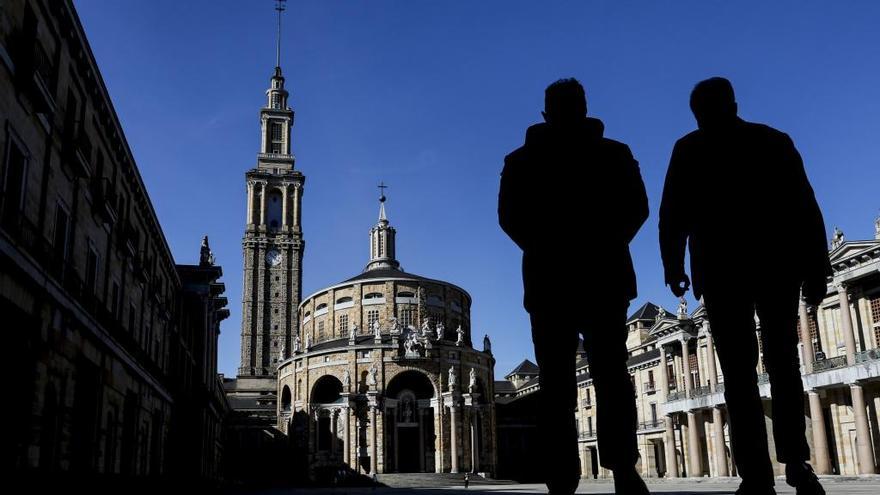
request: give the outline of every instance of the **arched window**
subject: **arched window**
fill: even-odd
[[[316,312],[327,308],[327,304],[325,303],[320,303],[316,308]]]
[[[341,304],[345,303],[352,302],[352,297],[346,296],[345,297],[341,297],[336,300],[336,304]]]
[[[415,293],[408,291],[400,291],[402,292],[398,292],[397,297],[406,298],[410,298],[415,297]]]
[[[373,292],[366,294],[363,298],[367,300],[375,299],[379,299],[384,298],[384,294],[377,292]]]
[[[282,226],[282,196],[280,192],[276,190],[274,190],[268,194],[267,209],[267,219],[266,219],[268,228],[272,230],[276,230]]]
[[[281,411],[288,414],[291,410],[292,405],[291,394],[289,387],[285,385],[282,392],[281,401]]]

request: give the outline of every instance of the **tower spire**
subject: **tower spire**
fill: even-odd
[[[281,23],[282,14],[286,9],[286,0],[276,0],[276,4],[275,9],[277,12],[277,25],[276,48],[276,67],[280,68],[281,40],[281,33],[282,21]]]
[[[370,261],[367,265],[364,271],[380,269],[400,269],[399,263],[395,258],[395,239],[396,231],[390,224],[386,216],[385,207],[386,198],[384,191],[388,186],[381,182],[378,186],[380,193],[379,201],[380,203],[379,218],[377,223],[370,231]]]

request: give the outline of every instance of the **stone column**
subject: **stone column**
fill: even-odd
[[[667,478],[678,477],[679,473],[675,451],[675,440],[672,416],[668,414],[663,417],[664,423],[664,456],[666,467],[665,475]],[[666,347],[661,345],[660,350],[659,381],[660,379],[660,402],[667,403],[669,391],[669,379],[668,375]]]
[[[266,197],[266,188],[267,184],[266,181],[261,181],[261,188],[260,211],[260,225],[265,226],[266,202],[267,198]]]
[[[723,414],[721,409],[717,406],[713,408],[713,432],[715,448],[714,456],[716,472],[716,476],[724,477],[729,476],[728,464],[725,449],[726,445],[723,427]]]
[[[809,322],[808,310],[806,302],[801,297],[799,307],[799,311],[800,333],[804,351],[802,355],[803,360],[804,372],[807,374],[812,373],[815,356]]]
[[[331,413],[332,428],[331,429],[332,433],[331,442],[331,453],[335,455],[337,450],[338,432],[339,409],[334,409]]]
[[[289,199],[288,188],[290,184],[286,182],[282,185],[283,196],[282,194],[282,227],[287,227],[288,223],[288,205]]]
[[[450,435],[451,473],[459,473],[458,452],[458,413],[456,404],[452,403],[450,406]]]
[[[710,388],[712,392],[715,392],[718,380],[715,355],[714,340],[712,334],[707,332],[706,342],[707,344],[707,368],[708,378],[710,381]],[[708,330],[708,321],[705,324]]]
[[[685,391],[688,398],[690,398],[692,390],[692,385],[691,381],[692,377],[690,372],[689,357],[689,351],[687,339],[681,338],[682,356],[682,360],[683,378],[685,387]]]
[[[301,196],[302,184],[297,182],[294,183],[293,214],[293,224],[295,229],[298,230],[301,224],[301,217],[300,219],[301,211]]]
[[[859,474],[875,474],[875,468],[872,445],[866,408],[863,389],[861,385],[854,383],[850,385],[852,401],[853,413],[856,426],[856,441],[858,465],[858,470]]]
[[[677,461],[675,441],[675,434],[673,424],[673,419],[670,415],[664,416],[664,456],[666,467],[665,477],[670,478],[679,477],[679,471]]]
[[[377,473],[378,462],[377,455],[378,455],[377,442],[378,437],[377,432],[378,427],[377,422],[377,406],[370,406],[370,421],[371,425],[370,432],[371,436],[370,441],[370,474]]]
[[[846,351],[847,363],[850,367],[855,364],[856,343],[853,328],[852,318],[849,306],[849,300],[847,288],[845,284],[841,283],[837,285],[840,302],[840,310],[842,326],[845,341]]]
[[[247,208],[246,217],[248,225],[253,224],[254,189],[255,182],[250,179],[247,183]]]
[[[829,455],[829,451],[826,434],[823,410],[821,404],[821,400],[817,392],[812,390],[808,392],[811,421],[811,425],[813,441],[813,449],[815,460],[815,470],[817,474],[831,474],[831,465]]]
[[[438,473],[442,473],[444,468],[443,443],[442,439],[443,429],[442,416],[441,412],[443,408],[442,403],[442,398],[437,398],[434,407],[434,418],[435,440],[434,449],[435,447],[435,471]]]
[[[701,460],[701,449],[699,437],[699,428],[697,416],[700,412],[695,410],[687,412],[688,424],[688,468],[690,477],[698,477],[702,475]]]
[[[344,421],[343,430],[343,449],[344,447],[343,457],[344,463],[349,466],[351,465],[350,446],[350,407],[345,407],[343,410]]]

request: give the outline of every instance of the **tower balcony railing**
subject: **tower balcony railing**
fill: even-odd
[[[656,391],[656,383],[652,381],[647,381],[649,382],[644,382],[644,384],[643,389],[645,393],[655,393]]]
[[[592,399],[586,398],[585,398],[581,400],[581,404],[583,408],[588,408],[592,407]]]
[[[640,422],[638,426],[638,430],[641,431],[659,429],[664,427],[663,421],[657,418],[648,421]]]
[[[712,393],[711,386],[705,385],[707,386],[703,386],[697,387],[691,390],[690,398],[702,397],[703,396],[708,395]]]
[[[596,438],[596,434],[594,430],[590,429],[582,431],[581,431],[579,435],[579,439],[584,440],[591,440]]]
[[[880,360],[880,348],[875,348],[859,352],[855,354],[855,363],[861,363]]]
[[[687,394],[685,390],[677,390],[675,391],[670,391],[667,397],[667,402],[670,402],[687,399]]]
[[[817,361],[813,365],[813,372],[815,373],[846,367],[847,365],[847,360],[845,355]]]

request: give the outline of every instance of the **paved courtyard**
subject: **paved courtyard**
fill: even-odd
[[[318,494],[377,494],[418,492],[428,494],[454,494],[463,495],[463,492],[493,494],[547,493],[546,489],[543,485],[529,484],[516,484],[472,487],[466,490],[461,486],[455,486],[436,488],[407,488],[307,489],[278,489],[248,492],[241,492],[241,495],[259,495]],[[649,484],[652,493],[674,495],[705,494],[732,494],[737,487],[737,481],[724,481],[658,482]],[[869,479],[834,479],[822,480],[828,495],[873,495],[880,494],[880,477],[873,477]],[[582,482],[577,492],[585,494],[613,494],[613,485],[608,482]],[[792,495],[796,492],[782,481],[777,481],[776,491],[780,494]]]

